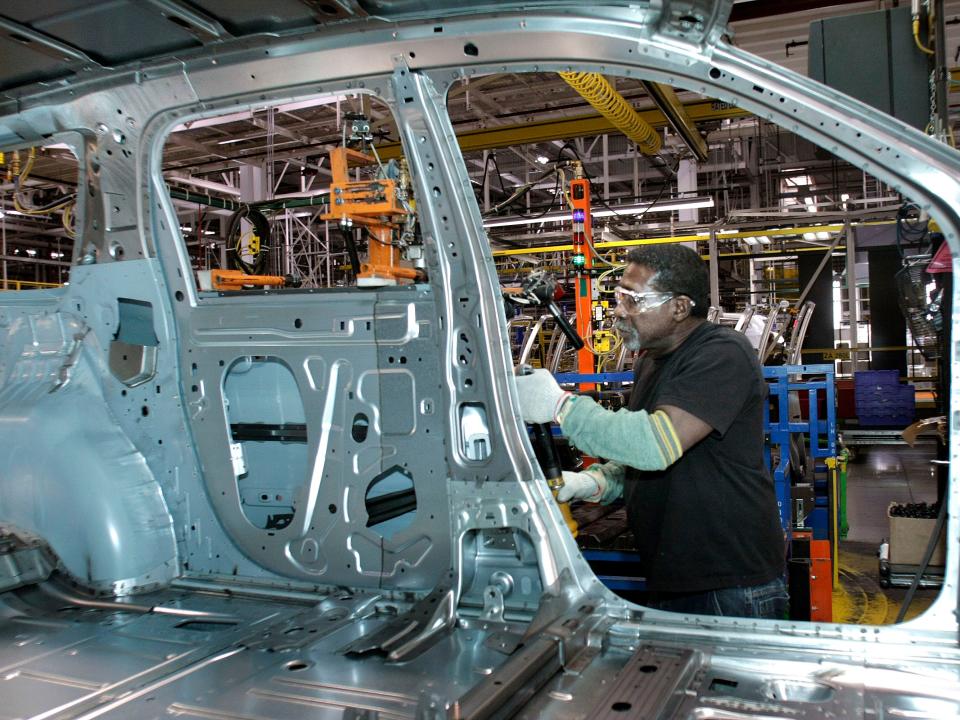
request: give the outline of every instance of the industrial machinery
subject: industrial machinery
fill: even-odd
[[[369,121],[364,115],[349,115],[350,131],[348,136],[345,122],[342,144],[329,152],[333,180],[330,187],[329,209],[321,218],[339,223],[349,245],[353,243],[352,235],[354,227],[361,229],[368,240],[367,260],[359,263],[355,248],[351,252],[351,261],[360,265],[356,275],[358,287],[373,287],[408,283],[423,276],[422,248],[416,240],[414,231],[416,219],[410,194],[410,178],[405,165],[384,167],[376,155]],[[350,168],[371,166],[377,169],[373,179],[351,180]],[[419,269],[401,261],[404,256],[419,263]]]
[[[213,269],[208,271],[198,271],[198,284],[201,291],[238,291],[250,288],[272,288],[295,287],[299,286],[299,281],[291,276],[248,274],[242,271],[236,270]]]
[[[446,100],[467,79],[491,73],[597,71],[673,84],[770,119],[930,205],[952,250],[960,250],[960,163],[955,152],[829,88],[747,53],[724,39],[732,0],[664,0],[654,3],[495,3],[479,10],[461,2],[323,3],[84,3],[50,0],[15,17],[61,11],[63,26],[2,18],[6,41],[16,43],[18,62],[0,66],[0,152],[46,142],[67,144],[79,159],[75,249],[68,286],[0,297],[0,715],[21,718],[507,718],[951,717],[960,714],[958,593],[945,590],[924,615],[903,625],[880,627],[671,614],[630,603],[599,583],[564,523],[519,416],[503,303],[489,244]],[[371,251],[363,285],[280,292],[199,292],[173,199],[156,163],[168,135],[186,123],[299,101],[357,108],[371,96],[383,103],[408,163],[411,194],[403,200],[403,169],[381,171],[371,148],[344,147],[336,161],[331,223],[364,228]],[[957,484],[949,487],[945,589],[958,584]],[[371,159],[374,174],[353,185],[348,166]],[[425,282],[407,283],[422,263]],[[419,230],[410,225],[413,196]]]
[[[572,214],[572,235],[573,245],[571,260],[574,270],[574,286],[577,332],[586,341],[577,348],[576,372],[588,375],[604,370],[603,362],[620,351],[619,339],[610,326],[610,302],[601,298],[601,279],[610,272],[620,269],[598,257],[593,241],[592,196],[590,180],[584,176],[582,164],[577,161],[574,165],[574,177],[569,184],[569,198]],[[596,277],[595,257],[611,266],[611,270]],[[584,382],[578,385],[583,392],[596,390],[596,383]]]

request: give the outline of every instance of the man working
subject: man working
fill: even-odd
[[[534,423],[558,422],[572,443],[585,453],[610,460],[579,473],[566,472],[558,499],[609,503],[623,495],[640,556],[638,574],[646,578],[649,593],[641,601],[651,607],[680,612],[747,617],[784,617],[788,597],[784,585],[784,545],[773,484],[763,460],[762,408],[768,392],[756,355],[748,340],[733,330],[706,322],[709,283],[706,266],[694,250],[677,245],[658,245],[632,250],[616,296],[616,327],[630,351],[639,351],[628,409],[611,412],[590,399],[564,392],[545,369],[517,379],[523,420]]]

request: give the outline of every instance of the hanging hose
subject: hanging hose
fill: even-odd
[[[360,260],[356,241],[352,227],[348,228],[341,226],[337,226],[340,228],[348,255],[350,259],[351,269],[352,274],[355,280],[358,276],[360,271]]]
[[[30,147],[27,160],[20,171],[19,158],[19,153],[14,153],[13,166],[13,181],[14,185],[13,200],[16,211],[26,215],[43,215],[59,209],[68,208],[76,202],[76,194],[72,193],[54,200],[42,206],[35,206],[29,203],[21,195],[35,163],[36,157],[36,147]],[[65,221],[63,226],[68,227]]]
[[[534,179],[520,186],[505,200],[492,207],[487,211],[483,213],[483,217],[489,217],[495,215],[502,209],[508,206],[532,190],[538,184],[544,180],[552,176],[556,176],[558,183],[562,188],[566,183],[562,167],[559,163],[556,168],[551,169],[541,174]]]
[[[661,149],[661,140],[654,128],[641,118],[633,108],[600,73],[570,72],[560,72],[560,76],[597,110],[625,135],[636,143],[641,152],[648,155],[656,154]]]
[[[600,295],[601,294],[614,295],[616,291],[604,289],[601,285],[610,277],[616,273],[622,273],[626,267],[626,263],[622,264],[613,264],[613,266],[599,274],[594,280],[595,284]]]
[[[226,236],[228,238],[228,260],[233,267],[250,275],[261,275],[266,267],[268,256],[268,248],[270,237],[270,225],[265,216],[257,210],[246,206],[231,216]],[[254,252],[249,253],[250,261],[244,261],[242,243],[245,236],[240,233],[241,220],[246,220],[253,225],[253,234],[259,238],[259,245]],[[231,246],[229,241],[236,233],[237,241]]]
[[[584,232],[584,238],[593,258],[602,264],[607,265],[612,270],[620,270],[626,266],[611,262],[599,254],[593,242],[592,233],[588,233]]]
[[[919,16],[915,16],[912,21],[912,34],[917,48],[926,54],[931,55],[935,55],[935,51],[925,46],[919,36],[920,26],[920,20]]]

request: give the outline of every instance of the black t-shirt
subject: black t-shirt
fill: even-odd
[[[782,574],[784,567],[784,545],[774,487],[763,458],[763,407],[768,391],[755,351],[744,336],[727,328],[703,321],[669,356],[638,359],[629,409],[650,411],[668,404],[683,409],[710,425],[714,430],[665,471],[644,472],[627,467],[624,491],[629,520],[641,558],[641,571],[650,590],[664,592],[693,592],[766,583]]]

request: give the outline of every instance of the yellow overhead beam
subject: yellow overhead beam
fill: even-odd
[[[659,238],[653,238],[595,243],[594,245],[598,250],[602,249],[643,245],[677,243],[684,242],[701,241],[707,239],[702,236],[693,235]],[[523,249],[517,249],[493,251],[492,256],[497,257],[528,254],[542,254],[561,251],[572,251],[572,244],[565,244]]]
[[[560,139],[600,135],[619,132],[611,122],[601,115],[575,116],[507,126],[500,126],[465,132],[457,136],[462,153],[524,145]],[[707,100],[694,102],[683,105],[689,120],[695,122],[748,116],[752,114],[726,103]],[[659,109],[639,110],[636,115],[654,127],[667,126],[667,119]],[[376,146],[379,156],[384,160],[400,157],[401,143],[395,142]]]
[[[844,228],[843,224],[833,224],[829,225],[817,225],[793,228],[761,229],[739,232],[717,231],[717,240],[735,239],[760,235],[769,236],[793,236],[813,232],[840,232]],[[594,245],[598,250],[647,245],[666,244],[698,241],[702,242],[710,240],[706,235],[689,235],[612,241],[595,243]],[[572,244],[567,244],[493,251],[492,256],[497,257],[543,254],[554,252],[572,251]],[[796,248],[788,250],[777,249],[769,251],[778,254],[815,251],[822,251],[827,248],[818,246],[811,248]],[[872,221],[861,225],[880,225],[891,224],[895,221]],[[723,256],[746,255],[757,255],[763,253],[728,253]]]

